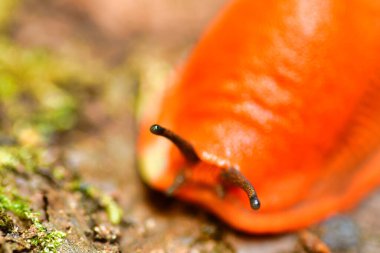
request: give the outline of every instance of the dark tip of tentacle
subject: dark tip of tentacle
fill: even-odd
[[[151,126],[150,129],[151,133],[158,135],[162,135],[163,134],[165,129],[160,126],[156,124],[155,124]]]
[[[250,204],[252,209],[256,210],[260,209],[261,204],[258,198],[256,197],[258,196],[252,196],[250,199]]]

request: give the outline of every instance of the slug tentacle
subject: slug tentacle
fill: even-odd
[[[155,124],[150,127],[151,134],[152,133],[156,135],[162,136],[172,141],[184,156],[189,163],[198,163],[200,160],[194,149],[192,145],[182,138],[173,132],[157,124]]]
[[[246,179],[242,173],[234,168],[228,168],[221,173],[221,178],[222,182],[236,186],[244,190],[247,194],[250,201],[251,208],[255,210],[259,209],[261,204],[258,198],[256,191],[251,183]]]
[[[173,132],[157,124],[155,124],[150,127],[150,132],[156,135],[162,136],[168,139],[178,148],[189,164],[197,164],[200,160],[193,147],[191,144]],[[170,187],[166,190],[166,194],[169,196],[173,195],[182,185],[186,183],[185,169],[181,169],[175,178],[173,182]]]
[[[186,178],[184,170],[182,169],[177,175],[174,180],[172,184],[170,186],[165,192],[167,196],[171,196],[186,182]]]

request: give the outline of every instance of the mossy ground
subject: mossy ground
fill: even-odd
[[[62,192],[66,195],[77,195],[96,206],[92,212],[84,212],[85,216],[104,211],[108,214],[109,219],[105,223],[117,225],[121,220],[121,210],[112,198],[91,186],[79,187],[85,185],[78,176],[68,170],[59,163],[59,155],[52,155],[51,151],[56,144],[58,138],[79,125],[79,109],[87,91],[109,79],[109,75],[104,71],[96,71],[100,68],[94,63],[85,64],[55,55],[46,50],[38,49],[27,49],[16,45],[7,35],[7,26],[11,21],[11,14],[20,3],[16,1],[5,0],[0,2],[0,52],[0,207],[0,252],[26,251],[35,252],[57,252],[64,243],[69,244],[74,243],[73,238],[66,226],[72,226],[69,221],[64,227],[60,222],[50,220],[53,215],[49,213],[49,202],[48,197],[50,192]],[[96,226],[97,222],[93,219],[93,224],[87,224],[90,230]],[[88,243],[87,247],[103,248]],[[77,92],[71,91],[77,88]]]
[[[117,205],[110,197],[91,186],[86,186],[86,191],[77,186],[83,184],[77,176],[68,176],[57,178],[54,174],[55,169],[53,165],[41,164],[39,155],[33,153],[34,149],[14,145],[0,148],[0,230],[4,239],[7,244],[2,246],[5,252],[11,252],[15,250],[25,250],[33,252],[57,252],[61,245],[66,241],[67,235],[67,226],[73,226],[68,223],[63,225],[50,220],[53,211],[48,211],[49,205],[49,192],[54,190],[64,191],[66,195],[70,195],[80,193],[82,200],[92,205],[99,206],[98,212],[95,207],[90,213],[102,212],[104,209],[108,216],[108,220],[107,224],[119,224],[121,220],[121,214],[120,209]],[[115,242],[118,235],[114,234],[109,240]],[[92,229],[95,229],[97,222],[93,220],[94,224]],[[16,245],[14,243],[16,238],[18,238]],[[36,195],[41,195],[36,199]],[[109,234],[113,234],[112,230]],[[21,189],[22,193],[18,190]]]

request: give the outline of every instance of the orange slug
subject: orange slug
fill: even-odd
[[[236,229],[250,233],[276,233],[296,230],[308,226],[336,213],[353,207],[380,184],[380,0],[354,0],[350,1],[328,0],[235,0],[226,6],[201,39],[186,63],[180,70],[177,77],[151,112],[142,122],[138,144],[138,153],[142,178],[155,189],[165,191],[181,199],[201,205]]]

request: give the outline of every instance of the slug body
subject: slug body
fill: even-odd
[[[165,93],[157,113],[152,113],[143,120],[138,146],[142,178],[154,188],[165,191],[171,186],[181,171],[186,171],[189,179],[173,193],[177,197],[204,206],[236,229],[251,233],[274,233],[295,230],[317,222],[337,212],[351,208],[380,184],[380,0],[357,0],[349,1],[327,0],[235,0],[225,8],[207,31],[180,72],[174,83]],[[221,173],[231,166],[241,173],[254,185],[261,202],[261,210],[253,211],[243,191],[233,186],[225,186],[222,194],[218,194]],[[168,128],[191,144],[199,158],[199,163],[189,163],[172,143],[148,132],[149,125],[157,123]]]

